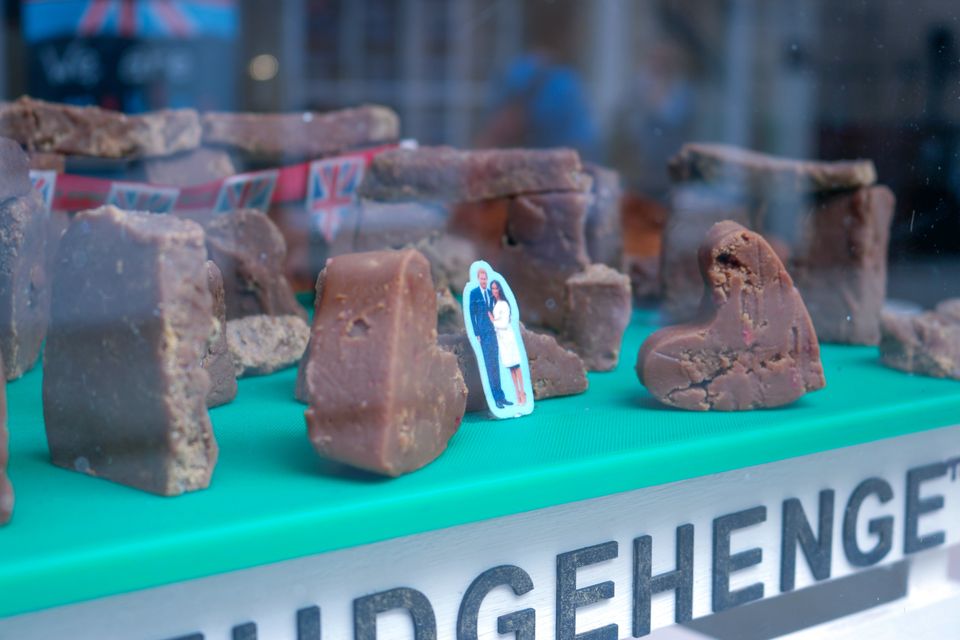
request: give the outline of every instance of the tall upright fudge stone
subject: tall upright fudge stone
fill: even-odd
[[[33,367],[37,360],[47,329],[50,304],[50,288],[48,279],[46,249],[50,227],[50,217],[38,192],[31,190],[25,196],[8,199],[0,203],[0,348],[6,368],[6,379],[11,380],[18,378]]]
[[[441,454],[460,425],[464,413],[467,391],[455,357],[437,346],[437,319],[436,296],[427,260],[414,249],[394,252],[370,252],[334,257],[328,263],[312,329],[310,352],[305,369],[306,394],[310,405],[305,414],[310,440],[322,456],[383,475],[396,476],[423,467]]]
[[[725,221],[712,226],[700,248],[699,258],[705,289],[700,317],[693,322],[663,328],[648,337],[638,355],[636,370],[641,381],[652,395],[665,404],[684,409],[729,411],[781,406],[792,402],[807,392],[822,388],[825,383],[816,333],[799,292],[771,247],[761,236],[732,221]]]
[[[584,170],[592,179],[592,192],[593,200],[587,212],[585,232],[588,253],[592,262],[605,264],[615,269],[622,269],[624,233],[621,208],[622,190],[619,173],[611,169],[588,163],[584,163]]]
[[[629,277],[605,265],[593,264],[583,271],[572,276],[566,281],[565,326],[561,335],[564,342],[579,355],[587,369],[591,371],[609,371],[617,366],[623,335],[630,320],[632,299]]]
[[[884,309],[881,315],[881,338],[879,346],[881,362],[888,367],[934,377],[960,379],[960,298],[941,302],[934,311],[915,312]]]
[[[581,191],[589,187],[589,177],[583,173],[579,156],[573,149],[535,150],[523,149],[460,150],[450,147],[421,147],[417,149],[393,149],[377,155],[368,168],[360,188],[360,196],[374,200],[393,201],[413,200],[418,201],[471,202],[523,194],[557,191]]]
[[[226,326],[226,310],[223,280],[219,269],[213,261],[206,260],[207,285],[211,295],[215,322],[215,332],[208,342],[207,349],[201,361],[202,366],[208,373],[210,380],[210,388],[207,398],[207,407],[213,407],[228,403],[236,397],[238,389],[233,359],[227,345]]]
[[[305,312],[294,296],[293,289],[283,273],[286,256],[286,245],[278,227],[264,214],[256,210],[245,209],[218,216],[206,225],[206,243],[210,258],[222,271],[225,290],[227,319],[231,319],[251,315],[298,315],[306,319]]]
[[[5,377],[0,374],[0,525],[8,523],[12,515],[14,503],[14,494],[12,485],[7,474],[7,469],[9,458],[9,448],[8,418]],[[0,361],[0,373],[3,369],[3,365]]]
[[[53,298],[51,320],[44,361],[43,392],[44,423],[53,464],[161,495],[173,495],[204,488],[209,484],[218,453],[207,410],[210,377],[201,364],[214,326],[212,300],[208,284],[203,229],[197,224],[170,216],[124,211],[108,206],[78,213],[62,241],[53,276]]]

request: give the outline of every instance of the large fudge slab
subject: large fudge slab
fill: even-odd
[[[881,338],[879,346],[881,362],[887,366],[904,371],[934,377],[960,379],[960,298],[941,302],[934,311],[924,312],[899,311],[884,309],[881,315]]]
[[[785,405],[825,385],[816,333],[799,292],[770,245],[759,235],[732,221],[723,221],[711,227],[700,249],[699,259],[705,290],[700,317],[694,322],[666,327],[647,337],[638,355],[636,368],[638,377],[656,399],[665,404],[688,410],[744,410]]]
[[[138,115],[129,115],[93,106],[81,107],[47,102],[25,97],[0,107],[0,134],[13,139],[31,151],[49,152],[113,158],[132,158],[162,156],[198,147],[202,130],[197,112],[191,109],[162,110]]]
[[[566,281],[565,316],[565,326],[561,335],[563,342],[579,355],[587,369],[591,371],[609,371],[617,366],[623,334],[630,320],[632,299],[629,277],[601,264],[593,264],[583,271],[572,276]]]
[[[18,378],[33,367],[37,360],[47,329],[50,304],[50,290],[46,248],[51,229],[51,221],[38,192],[31,190],[27,195],[6,200],[0,204],[0,349],[6,368],[6,379],[11,380]]]
[[[155,184],[183,187],[205,184],[231,176],[237,172],[229,154],[225,150],[206,147],[200,147],[188,151],[165,157],[146,159],[143,164],[144,175],[147,182]]]
[[[9,445],[8,418],[5,377],[0,374],[0,525],[8,523],[12,515],[14,503],[14,494],[12,485],[7,474],[7,469],[9,458]],[[3,365],[0,361],[0,373],[3,369]]]
[[[368,168],[360,188],[360,195],[365,198],[384,201],[471,202],[523,194],[557,191],[581,191],[589,188],[589,177],[583,172],[577,151],[566,149],[538,150],[521,149],[461,150],[450,147],[421,147],[417,149],[393,149],[377,155]]]
[[[291,158],[311,159],[357,148],[395,142],[399,136],[399,116],[392,110],[384,106],[367,105],[358,107],[323,113],[318,112],[274,113],[269,114],[213,112],[204,113],[201,117],[204,144],[228,147],[255,161],[269,163]]]
[[[176,495],[208,486],[218,454],[206,406],[211,381],[201,362],[214,327],[212,299],[208,285],[203,229],[197,224],[170,216],[123,211],[110,206],[78,213],[62,241],[54,272],[51,323],[45,350],[43,385],[44,423],[53,464],[161,495]]]
[[[306,314],[296,299],[291,286],[284,274],[286,247],[283,237],[275,224],[264,214],[256,210],[244,209],[217,216],[205,226],[207,248],[210,259],[216,263],[223,275],[228,320],[250,315],[299,315],[305,319]]]
[[[213,261],[207,260],[205,264],[208,288],[211,294],[213,312],[216,325],[215,333],[208,342],[207,349],[200,363],[210,377],[210,387],[207,398],[208,407],[220,406],[233,400],[237,396],[238,387],[233,360],[228,348],[226,330],[227,326],[225,296],[222,276],[220,270]]]
[[[594,164],[584,163],[584,170],[592,179],[592,191],[593,201],[587,212],[585,234],[588,254],[592,262],[605,264],[615,269],[621,269],[623,265],[624,232],[621,208],[622,189],[619,172]]]
[[[305,391],[310,405],[305,414],[310,440],[322,456],[377,473],[395,477],[422,467],[440,455],[459,426],[464,413],[467,391],[455,357],[437,346],[437,319],[436,296],[427,259],[413,249],[404,251],[359,253],[332,258],[326,267],[320,300],[317,304],[305,373]]]

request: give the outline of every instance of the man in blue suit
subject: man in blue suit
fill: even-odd
[[[470,294],[469,307],[473,330],[480,343],[490,389],[495,403],[498,408],[514,404],[506,399],[500,383],[500,373],[499,352],[495,330],[489,315],[492,311],[494,301],[488,286],[487,272],[483,269],[478,269],[477,276],[479,286],[473,289]]]

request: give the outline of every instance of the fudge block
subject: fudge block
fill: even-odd
[[[93,106],[82,107],[48,102],[24,96],[0,107],[0,134],[13,139],[31,151],[49,152],[113,158],[134,158],[166,155],[197,147],[200,141],[201,129],[197,112],[191,109],[162,110],[138,115],[129,115]]]
[[[381,201],[471,202],[523,194],[556,191],[581,191],[589,189],[590,178],[582,172],[579,155],[572,149],[535,150],[517,149],[460,150],[450,147],[421,147],[416,149],[393,149],[377,155],[367,170],[359,191],[362,197]]]
[[[630,320],[632,296],[629,277],[601,264],[593,264],[583,271],[572,276],[566,281],[565,324],[561,336],[565,343],[581,357],[588,371],[609,371],[617,366],[623,334]]]
[[[799,292],[771,246],[759,235],[732,221],[724,221],[712,226],[700,248],[699,258],[705,289],[700,317],[693,322],[663,328],[648,337],[638,353],[636,369],[639,378],[655,398],[665,404],[689,410],[743,410],[784,405],[825,385],[816,333]]]
[[[465,408],[465,412],[476,413],[487,413],[488,407],[483,388],[476,355],[465,332],[444,334],[438,335],[438,344],[441,348],[455,356],[467,390],[467,396]]]
[[[324,113],[314,112],[282,113],[242,113],[208,112],[201,116],[204,144],[227,147],[240,153],[246,158],[255,162],[274,164],[287,159],[311,159],[357,148],[395,142],[399,136],[399,117],[391,108],[375,105],[367,105]]]
[[[455,357],[437,346],[437,320],[436,297],[427,259],[413,249],[404,251],[359,253],[331,258],[326,268],[316,309],[305,370],[305,393],[310,405],[305,414],[310,439],[321,456],[391,477],[421,468],[441,454],[460,425],[464,413],[467,391]]]
[[[301,317],[294,315],[281,316],[257,315],[228,320],[226,329],[227,341],[237,377],[243,377],[269,374],[279,370],[297,365],[300,361],[307,346],[311,329]]]
[[[437,328],[438,334],[459,333],[464,331],[464,318],[461,304],[456,300],[448,288],[438,288],[436,291],[437,301],[438,317]]]
[[[881,362],[887,366],[900,370],[934,377],[960,379],[960,298],[942,302],[934,311],[922,312],[898,311],[887,308],[882,311],[880,324],[881,336],[879,346]]]
[[[215,181],[233,175],[237,172],[229,154],[225,150],[206,147],[199,147],[194,149],[169,156],[148,159],[144,161],[143,168],[146,181],[150,183],[183,187],[198,185]]]
[[[384,203],[362,199],[359,208],[359,214],[356,231],[355,251],[360,252],[390,249],[400,249],[407,245],[416,243],[444,230],[447,220],[446,210],[440,206],[410,202],[396,203]]]
[[[11,519],[14,503],[14,494],[12,485],[7,474],[7,469],[9,458],[9,436],[7,424],[8,420],[5,377],[0,374],[0,525],[7,523]],[[0,372],[3,372],[3,364],[0,360]]]
[[[422,253],[429,260],[431,267],[431,273],[436,286],[454,291],[462,292],[469,278],[470,267],[480,256],[474,243],[468,239],[446,233],[438,233],[429,236],[404,248],[413,248]]]
[[[621,206],[622,190],[619,172],[595,164],[585,163],[584,170],[592,179],[592,202],[587,212],[585,234],[587,252],[592,262],[605,264],[615,269],[622,269],[623,253],[623,239],[624,233]]]
[[[0,138],[0,201],[27,195],[31,190],[31,181],[29,175],[31,167],[29,158],[17,142],[8,138]]]
[[[208,487],[218,453],[206,406],[211,381],[201,363],[214,327],[212,299],[208,285],[203,230],[199,225],[172,216],[123,211],[109,206],[78,213],[64,236],[54,270],[51,321],[44,358],[43,393],[44,423],[53,464],[161,495],[174,495]]]
[[[233,359],[227,345],[227,330],[225,296],[222,276],[219,269],[214,262],[207,260],[206,265],[207,285],[212,297],[212,307],[215,320],[215,331],[208,342],[206,352],[201,361],[201,365],[208,373],[210,380],[210,388],[207,398],[207,407],[213,407],[228,403],[236,397],[238,389]]]
[[[276,225],[264,214],[256,210],[244,209],[217,216],[205,226],[207,248],[210,259],[216,263],[223,275],[228,320],[249,315],[298,315],[306,319],[306,314],[295,298],[291,285],[284,275],[284,265],[286,258],[286,246],[282,235]]]
[[[34,151],[28,153],[29,170],[51,170],[60,173],[64,173],[66,169],[66,157],[62,154]]]
[[[6,200],[0,203],[0,348],[6,368],[7,380],[19,378],[36,363],[47,329],[50,304],[50,289],[47,272],[46,246],[51,229],[51,221],[39,193],[31,190],[27,195]]]
[[[359,208],[356,204],[340,207],[336,213],[330,212],[318,216],[309,212],[302,201],[275,203],[271,205],[268,215],[280,230],[287,248],[285,273],[296,291],[308,291],[312,288],[318,275],[329,257],[355,252],[356,230],[359,218]]]

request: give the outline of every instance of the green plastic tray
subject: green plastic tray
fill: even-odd
[[[616,372],[590,375],[590,389],[583,395],[540,402],[532,417],[500,422],[469,415],[445,453],[429,467],[400,479],[381,479],[320,460],[307,439],[302,406],[292,399],[295,370],[240,382],[238,400],[211,412],[221,456],[210,489],[175,498],[163,498],[50,466],[43,432],[39,370],[8,386],[11,439],[10,471],[18,499],[13,521],[0,531],[0,617],[501,516],[960,423],[960,383],[907,375],[881,367],[874,348],[826,346],[822,350],[828,386],[785,409],[742,413],[693,414],[659,407],[638,382],[632,369],[639,344],[652,328],[639,316],[625,335],[621,365]]]

